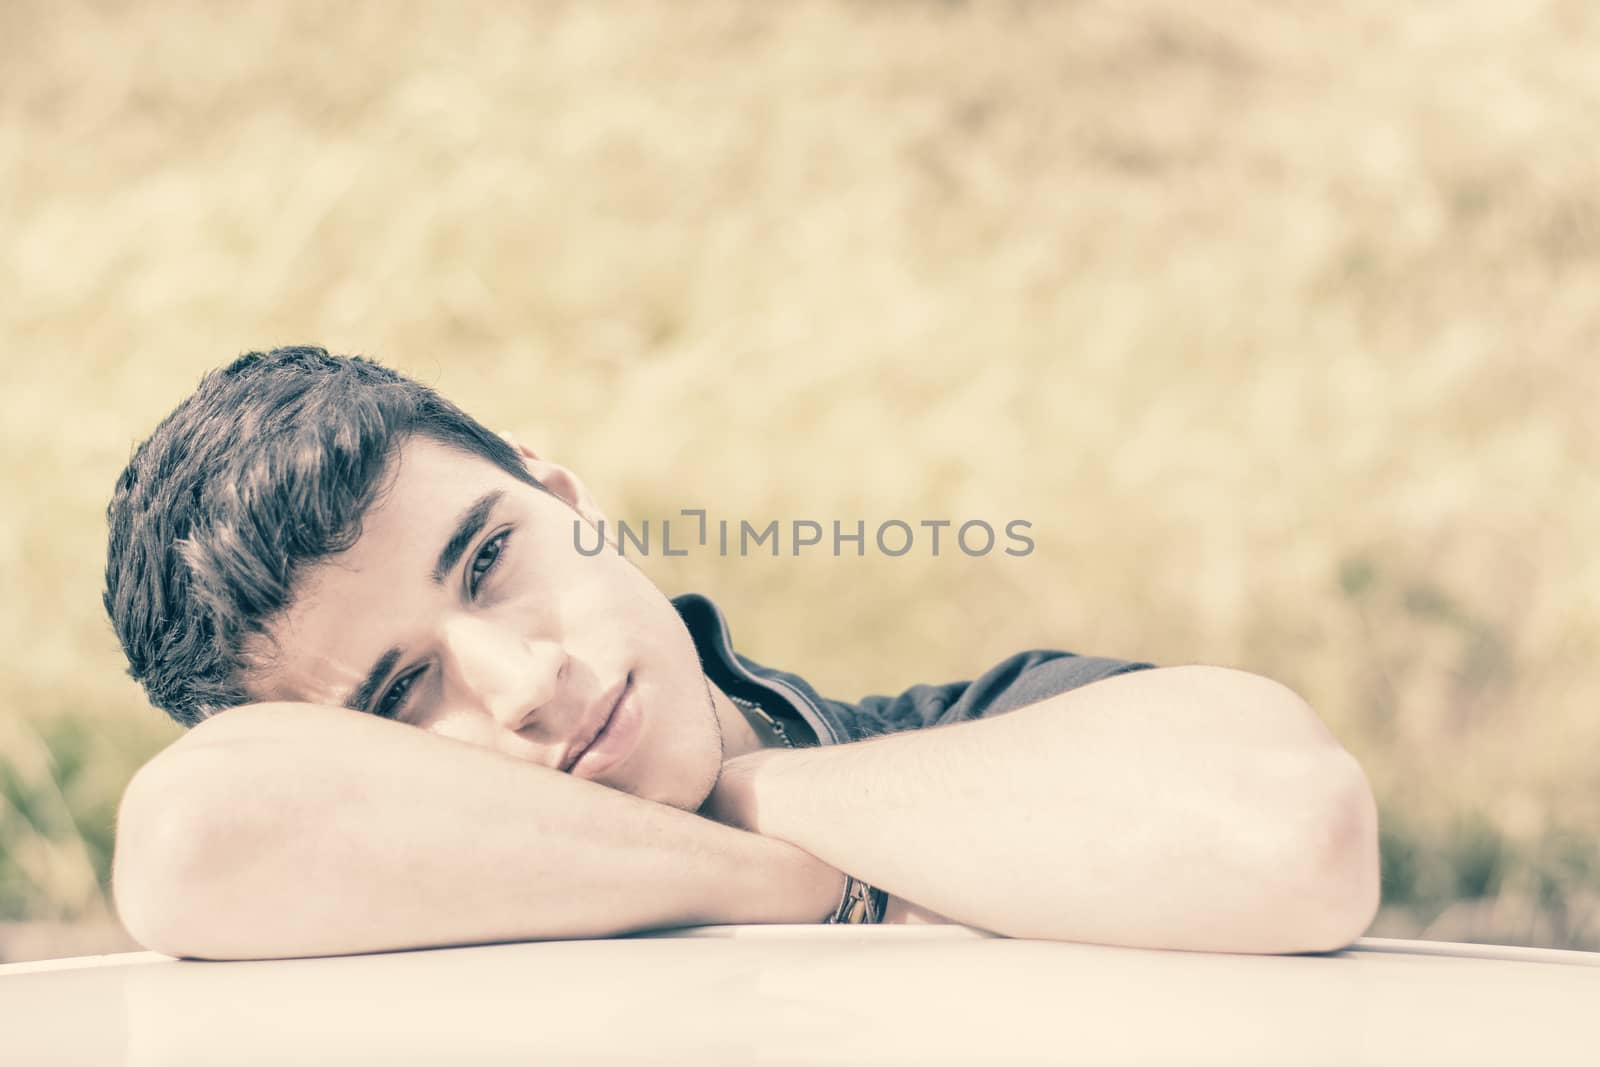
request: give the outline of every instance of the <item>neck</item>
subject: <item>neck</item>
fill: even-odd
[[[709,684],[721,728],[723,743],[723,757],[725,761],[763,748],[784,747],[783,741],[761,716],[747,712],[736,704],[717,685]]]

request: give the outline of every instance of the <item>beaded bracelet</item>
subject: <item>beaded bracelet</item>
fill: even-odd
[[[875,924],[881,922],[887,906],[887,896],[885,892],[847,875],[847,879],[840,903],[826,923]],[[730,698],[737,706],[755,714],[768,724],[785,747],[796,748],[795,743],[783,725],[756,702],[747,698],[730,694]]]
[[[881,922],[887,906],[887,894],[883,891],[847,875],[846,885],[839,906],[826,923],[875,924]]]

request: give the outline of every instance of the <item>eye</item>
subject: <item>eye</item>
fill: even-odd
[[[405,698],[415,681],[420,678],[425,668],[419,668],[395,680],[382,696],[374,709],[374,715],[385,718],[392,718],[401,710]]]
[[[481,580],[497,565],[504,553],[511,530],[507,529],[485,542],[472,561],[468,574],[468,594],[476,598]]]

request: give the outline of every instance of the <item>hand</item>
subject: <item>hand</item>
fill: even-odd
[[[718,782],[699,813],[707,817],[736,828],[760,833],[760,809],[757,785],[763,770],[769,771],[794,753],[781,749],[762,749],[724,762]],[[882,921],[883,925],[917,925],[950,924],[953,920],[900,897],[889,895]],[[842,874],[832,895],[829,910],[819,918],[825,919],[831,913],[843,891]]]
[[[785,760],[799,754],[785,749],[761,749],[724,762],[717,782],[698,814],[733,828],[750,832],[783,853],[785,857],[799,862],[782,877],[782,890],[769,898],[769,904],[782,900],[783,916],[763,920],[777,922],[824,922],[837,908],[846,884],[846,875],[807,852],[777,838],[761,836],[759,786],[763,772],[770,773]]]
[[[760,833],[760,806],[758,800],[758,784],[763,771],[769,771],[786,757],[791,757],[795,754],[786,749],[759,749],[723,762],[717,782],[699,811],[701,815],[734,828]]]

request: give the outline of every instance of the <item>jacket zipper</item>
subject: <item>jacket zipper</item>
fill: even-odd
[[[819,739],[827,736],[832,744],[844,744],[843,740],[826,720],[813,708],[809,699],[793,686],[779,678],[760,678],[745,668],[737,659],[731,643],[731,637],[721,610],[712,604],[723,659],[736,675],[741,677],[746,681],[776,689],[783,693],[797,709]]]

